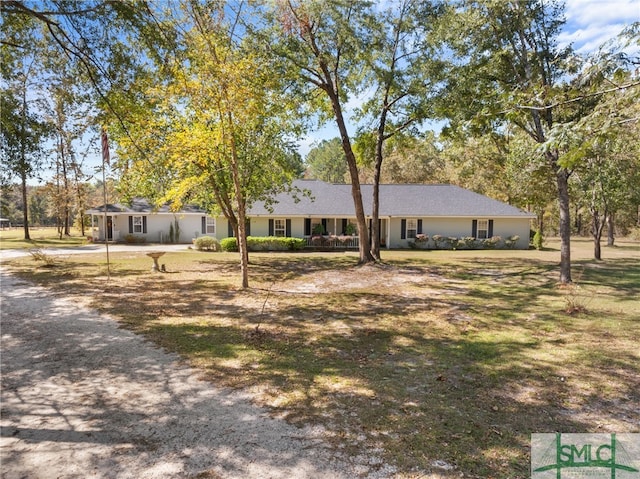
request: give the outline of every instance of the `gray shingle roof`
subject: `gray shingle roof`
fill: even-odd
[[[409,184],[386,184],[380,186],[380,216],[403,217],[536,217],[534,215],[507,204],[453,185]],[[290,194],[282,193],[276,196],[277,203],[273,205],[273,213],[268,212],[263,203],[257,203],[249,210],[249,216],[292,216],[343,217],[355,217],[355,211],[351,191],[351,185],[331,184],[316,180],[296,180],[293,186],[310,191],[311,198],[299,195],[298,203]],[[366,216],[371,215],[372,193],[372,185],[362,185],[361,188]]]
[[[117,213],[130,214],[137,213],[141,214],[162,213],[172,213],[169,203],[158,207],[156,207],[146,199],[140,198],[134,198],[130,206],[119,204],[107,204],[107,213]],[[197,207],[189,205],[185,205],[181,210],[174,213],[179,214],[183,214],[187,213],[198,214],[206,214],[206,211]],[[104,214],[104,205],[100,205],[100,206],[87,210],[85,214]]]

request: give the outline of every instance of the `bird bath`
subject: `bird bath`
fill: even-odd
[[[160,270],[158,262],[158,258],[159,258],[165,254],[165,252],[150,252],[146,254],[153,259],[154,263],[152,267],[152,271],[156,272]]]

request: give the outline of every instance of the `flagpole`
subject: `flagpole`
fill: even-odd
[[[102,128],[101,134],[102,148],[102,163],[103,185],[104,214],[104,231],[106,252],[107,268],[107,279],[110,280],[110,263],[107,224],[107,195],[106,172],[106,165],[109,164],[109,156],[108,139],[106,129]]]

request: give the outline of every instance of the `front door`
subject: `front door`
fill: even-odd
[[[112,240],[113,238],[113,220],[112,216],[107,216],[107,229],[106,227],[107,240]]]

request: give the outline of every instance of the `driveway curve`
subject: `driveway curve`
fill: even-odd
[[[336,454],[324,441],[322,428],[298,428],[269,415],[268,411],[255,406],[248,394],[224,389],[198,379],[197,372],[183,364],[177,356],[165,352],[139,336],[120,328],[114,320],[93,310],[79,306],[68,299],[1,271],[2,370],[1,453],[2,478],[217,478],[322,478],[391,477],[393,472],[374,457],[347,458]]]

